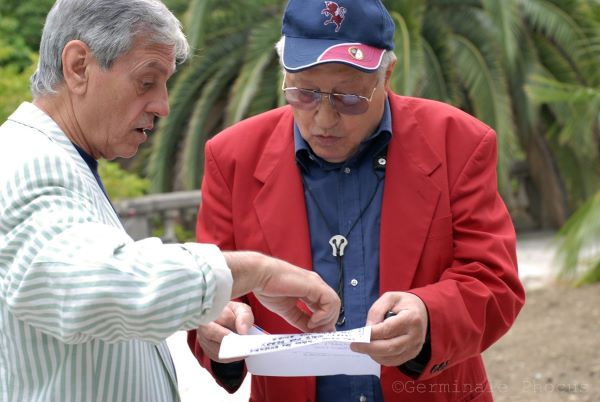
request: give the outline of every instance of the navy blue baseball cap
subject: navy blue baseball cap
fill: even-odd
[[[340,0],[334,1],[312,0],[289,0],[283,16],[282,33],[284,40],[282,62],[286,71],[297,72],[324,63],[343,63],[367,72],[375,71],[380,65],[385,50],[393,50],[394,22],[380,0]]]

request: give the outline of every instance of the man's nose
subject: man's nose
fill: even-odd
[[[328,95],[323,95],[321,101],[316,110],[314,115],[315,123],[321,128],[326,129],[334,127],[337,123],[340,117],[339,113],[334,108]]]
[[[147,111],[159,117],[167,117],[170,111],[168,99],[168,93],[166,85],[160,90],[160,92],[155,98],[151,100],[147,107]]]

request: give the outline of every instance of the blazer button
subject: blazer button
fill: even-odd
[[[367,402],[367,397],[364,395],[360,395],[359,400],[359,402]]]

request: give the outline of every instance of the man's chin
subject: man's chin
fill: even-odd
[[[110,161],[114,160],[118,158],[128,159],[133,157],[137,154],[139,147],[139,145],[135,145],[137,146],[133,146],[128,149],[124,150],[120,150],[111,155],[107,155],[103,158],[109,161]]]
[[[138,147],[136,147],[134,151],[127,153],[122,154],[124,155],[117,156],[121,158],[128,159],[133,157],[137,154],[138,150]]]

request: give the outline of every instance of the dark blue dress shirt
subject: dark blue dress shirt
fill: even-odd
[[[294,134],[296,157],[305,185],[304,189],[310,233],[313,268],[333,289],[337,290],[339,274],[338,264],[328,240],[334,235],[341,234],[349,240],[343,258],[343,302],[345,310],[345,323],[337,326],[337,330],[346,330],[364,326],[369,308],[379,296],[379,251],[380,221],[385,165],[381,161],[391,137],[391,116],[389,102],[386,101],[384,113],[379,126],[372,135],[362,142],[356,154],[343,163],[329,163],[316,156],[301,136],[298,127],[294,125]],[[384,402],[379,380],[376,376],[351,376],[340,375],[317,377],[317,401],[327,402],[370,401]]]
[[[99,175],[98,170],[98,161],[76,144],[72,143],[75,148],[78,152],[89,168],[97,182],[100,188],[113,208],[114,210],[114,207],[111,202],[103,183]]]

